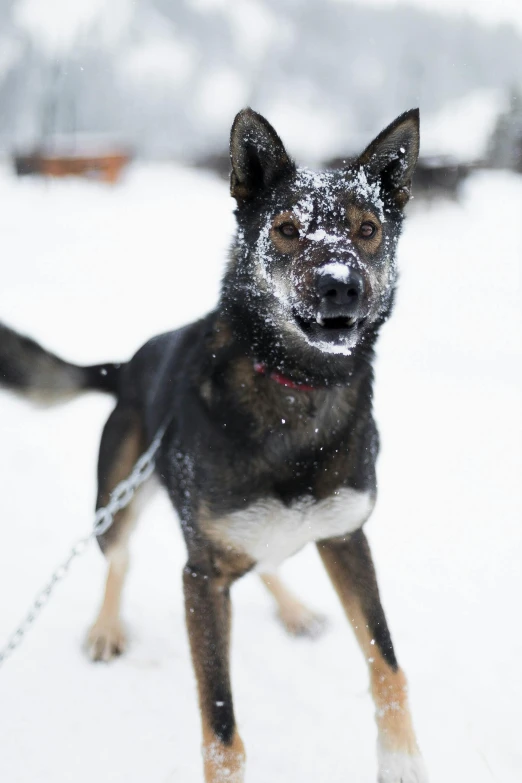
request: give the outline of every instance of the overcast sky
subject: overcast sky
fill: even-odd
[[[402,5],[413,5],[425,9],[431,9],[454,14],[467,13],[474,18],[489,23],[504,22],[515,25],[522,33],[522,0],[403,0]],[[370,2],[375,5],[398,5],[397,0],[357,0],[366,4]],[[351,2],[354,0],[338,0],[342,2]]]
[[[103,13],[106,29],[108,24],[116,36],[118,31],[125,28],[125,23],[133,9],[133,0],[111,0],[109,5],[105,0],[20,0],[15,9],[16,18],[41,41],[45,41],[53,48],[59,49],[70,45],[79,31],[88,26]],[[515,26],[522,34],[522,0],[400,0],[403,4],[455,14],[467,13],[475,19],[495,24],[504,22]],[[203,8],[240,4],[244,6],[258,6],[263,4],[263,0],[192,0],[193,4]],[[394,0],[336,0],[340,2],[358,2],[365,5],[369,3],[388,6],[401,4]]]

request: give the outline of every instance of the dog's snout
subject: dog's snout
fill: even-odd
[[[361,301],[364,291],[364,281],[362,275],[356,270],[345,267],[343,269],[343,275],[322,274],[318,277],[317,288],[322,304],[333,310],[339,308],[345,311],[355,311],[358,307]]]

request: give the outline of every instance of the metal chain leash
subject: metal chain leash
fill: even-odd
[[[77,540],[71,549],[67,557],[58,565],[45,585],[37,594],[26,616],[9,638],[4,647],[0,648],[0,668],[7,659],[21,644],[25,638],[27,632],[34,623],[49,600],[57,584],[63,580],[68,573],[72,562],[84,553],[91,541],[107,532],[112,525],[116,514],[130,503],[136,491],[153,473],[155,466],[155,457],[170,420],[170,416],[158,430],[150,446],[139,458],[129,476],[118,484],[113,491],[106,506],[99,508],[96,512],[92,531],[87,535]]]

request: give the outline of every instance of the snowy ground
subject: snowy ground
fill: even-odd
[[[386,608],[400,659],[409,677],[417,730],[434,783],[518,783],[522,776],[520,729],[522,631],[519,602],[522,585],[521,321],[522,180],[503,174],[482,174],[469,181],[463,204],[415,205],[401,247],[402,282],[396,312],[380,343],[376,406],[382,434],[379,505],[369,527]],[[148,507],[134,541],[134,561],[124,607],[133,642],[127,656],[108,667],[87,663],[80,650],[84,631],[92,619],[100,597],[104,562],[94,547],[75,567],[18,653],[0,671],[0,780],[4,783],[144,783],[201,782],[198,715],[183,618],[180,573],[184,559],[183,544],[165,497],[159,495]],[[14,181],[6,170],[0,173],[2,281],[0,288],[0,318],[75,360],[86,362],[125,358],[150,335],[192,319],[214,304],[233,221],[225,186],[206,175],[168,167],[133,169],[123,184],[111,190],[95,183]],[[255,578],[248,577],[235,588],[233,675],[238,720],[249,754],[248,783],[375,783],[374,726],[364,663],[312,547],[288,562],[282,570],[298,592],[331,619],[329,632],[317,642],[291,640],[275,623],[270,601]],[[97,441],[112,401],[92,393],[61,408],[40,411],[4,393],[0,397],[0,529],[0,644],[23,614],[30,599],[75,538],[90,529]]]

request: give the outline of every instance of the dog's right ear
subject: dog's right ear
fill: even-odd
[[[401,115],[376,137],[357,160],[369,173],[379,179],[383,190],[383,196],[394,200],[399,207],[404,207],[410,196],[411,179],[418,159],[420,138],[419,125],[419,109],[413,109]]]
[[[232,126],[230,139],[231,177],[231,193],[240,207],[260,193],[273,185],[282,177],[295,172],[295,165],[288,155],[281,140],[275,130],[265,118],[251,109],[247,108],[238,113]]]

